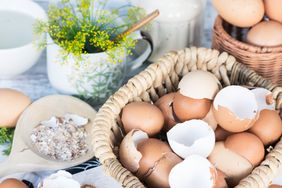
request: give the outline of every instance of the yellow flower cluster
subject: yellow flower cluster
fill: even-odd
[[[107,52],[113,63],[120,62],[125,55],[129,55],[137,42],[132,37],[126,36],[116,39],[116,37],[145,14],[135,7],[129,7],[127,11],[129,15],[121,17],[119,14],[121,9],[115,9],[109,10],[104,8],[107,1],[99,0],[77,0],[74,4],[69,0],[60,0],[59,4],[52,4],[49,6],[48,15],[49,19],[48,22],[38,21],[35,25],[34,30],[36,34],[48,33],[56,44],[57,44],[63,49],[62,54],[66,56],[70,53],[79,58],[82,54],[102,52]],[[120,25],[117,20],[122,20]]]

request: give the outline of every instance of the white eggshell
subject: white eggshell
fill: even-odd
[[[180,123],[174,126],[167,134],[168,141],[170,146],[175,153],[181,157],[184,158],[188,157],[190,155],[197,154],[207,158],[212,151],[214,147],[215,143],[215,134],[212,128],[205,122],[201,120],[191,120],[183,123]]]
[[[51,175],[42,181],[38,186],[38,188],[60,188],[64,187],[71,188],[80,188],[80,183],[73,179],[71,174],[65,171],[64,171],[61,170],[56,173]]]
[[[268,104],[267,101],[267,97],[270,96],[272,97],[272,92],[264,88],[256,88],[251,90],[254,94],[256,98],[256,100],[258,104],[258,110],[260,111],[264,109],[273,110],[275,110],[275,101],[274,99],[272,104]]]
[[[218,79],[211,73],[206,71],[198,70],[196,71],[190,72],[183,77],[180,82],[178,86],[182,95],[195,99],[209,99],[213,100],[213,99],[218,91],[220,90],[221,86],[221,85]]]
[[[83,126],[87,124],[89,120],[88,119],[83,117],[76,114],[67,114],[63,117],[66,119],[64,120],[68,122],[72,122],[76,125],[79,126]]]
[[[39,123],[42,125],[55,128],[56,127],[58,126],[58,121],[56,117],[51,117],[49,120],[45,120]]]
[[[215,174],[216,174],[216,170],[213,166],[206,158],[196,155],[192,155],[188,157],[182,162],[173,167],[169,175],[169,183],[171,188],[187,188],[191,187],[198,188],[212,188],[215,183],[216,179]]]
[[[258,110],[258,106],[254,93],[252,92],[248,89],[241,86],[228,86],[219,91],[214,100],[213,104],[215,109],[218,110],[218,107],[221,106],[226,108],[236,115],[239,119],[253,119],[256,117]]]

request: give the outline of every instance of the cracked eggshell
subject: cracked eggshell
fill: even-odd
[[[196,187],[200,187],[211,188],[215,185],[216,179],[216,170],[212,164],[205,158],[197,155],[194,155],[187,157],[184,161],[174,166],[171,171],[169,175],[169,183],[171,188],[179,188]]]
[[[167,153],[159,160],[150,174],[145,180],[150,187],[159,188],[169,188],[169,182],[168,177],[171,170],[175,165],[183,161],[182,160],[181,158],[180,158],[175,154],[171,152],[169,153]]]
[[[206,116],[209,111],[211,107],[212,101],[208,99],[194,99],[183,95],[178,92],[175,95],[174,101],[173,104],[173,109],[178,119],[182,122],[193,119],[202,119]]]
[[[282,133],[282,122],[278,112],[277,112],[273,110],[263,109],[265,110],[260,111],[258,120],[255,123],[251,128],[249,131],[259,137],[261,141],[262,141],[264,145],[269,145],[274,143],[281,137]]]
[[[160,185],[163,187],[169,187],[168,181],[168,177],[171,169],[174,165],[182,161],[182,159],[172,152],[172,151],[168,144],[157,139],[153,138],[149,138],[149,139],[144,140],[138,144],[137,149],[142,155],[142,157],[139,163],[140,168],[138,170],[136,174],[140,179],[144,179],[147,184],[151,187],[157,187]]]
[[[215,118],[213,113],[213,109],[211,107],[209,111],[207,114],[202,120],[206,122],[209,126],[211,126],[213,130],[217,130],[216,129],[218,125],[218,124]]]
[[[172,151],[168,144],[160,140],[154,138],[150,138],[140,142],[137,146],[137,150],[142,154],[142,157],[139,163],[140,168],[139,168],[137,173],[136,175],[140,178],[147,176],[150,171],[150,168],[154,166],[156,161],[157,161],[162,158],[165,153],[169,153],[172,152]]]
[[[135,172],[139,169],[139,163],[142,157],[142,155],[137,149],[137,145],[142,141],[149,138],[147,134],[147,133],[144,132],[139,130],[132,130],[125,136],[120,145],[119,151],[119,155],[120,161],[125,168],[134,173]]]
[[[251,173],[251,172],[253,168],[252,164],[246,159],[238,154],[225,147],[224,142],[216,142],[214,149],[211,154],[208,158],[211,163],[218,169],[223,172],[226,176],[226,180],[229,186],[233,187],[234,186],[238,184],[240,180],[244,178]]]
[[[64,187],[73,188],[80,188],[80,183],[73,179],[71,174],[65,171],[64,171],[61,170],[56,173],[51,175],[42,181],[38,186],[38,188],[60,188]]]
[[[213,100],[216,94],[220,89],[221,85],[218,79],[211,73],[206,71],[198,70],[196,71],[190,72],[183,77],[180,82],[178,86],[179,90],[180,93],[185,96],[194,99],[208,99]]]
[[[230,132],[242,132],[249,129],[256,121],[258,117],[258,107],[256,99],[254,94],[249,90],[243,87],[239,86],[229,86],[222,89],[216,96],[213,103],[213,109],[215,118],[219,125],[224,129]]]
[[[170,93],[161,97],[155,104],[162,112],[164,117],[165,122],[164,125],[163,130],[167,132],[169,130],[176,124],[177,124],[177,121],[173,111],[172,103],[173,103],[175,96],[176,93]]]
[[[273,110],[275,110],[275,99],[274,101],[272,92],[264,88],[256,88],[251,90],[251,91],[255,96],[256,100],[258,104],[258,110],[260,111],[264,109]]]
[[[164,122],[164,118],[162,113],[160,109],[154,105],[146,102],[134,102],[127,104],[123,109],[121,117],[121,118],[125,132],[127,133],[134,129],[138,129],[143,131],[147,133],[150,137],[159,133],[163,127]]]
[[[241,133],[237,133],[232,135],[228,137],[224,143],[225,147],[234,152],[245,158],[247,160],[254,166],[258,166],[263,159],[265,154],[265,151],[264,146],[262,142],[258,137],[253,134],[247,132],[243,132]]]
[[[181,157],[184,158],[188,157],[190,155],[196,154],[201,156],[206,157],[211,153],[215,144],[215,134],[212,128],[205,122],[201,120],[192,120],[181,123],[180,123],[173,127],[167,134],[167,138],[170,146],[175,153]]]

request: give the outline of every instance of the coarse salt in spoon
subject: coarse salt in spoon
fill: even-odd
[[[62,169],[77,165],[82,163],[90,159],[94,156],[94,152],[91,146],[92,135],[91,132],[92,128],[92,124],[96,114],[96,112],[91,106],[77,98],[69,96],[59,95],[52,95],[40,99],[31,104],[23,113],[19,119],[16,127],[13,141],[11,153],[7,159],[1,163],[0,176],[4,176],[12,173],[21,172],[27,172],[49,170],[55,170]],[[40,122],[48,120],[53,117],[62,117],[68,114],[75,114],[82,117],[88,118],[88,123],[84,126],[87,134],[86,141],[88,147],[88,151],[86,155],[80,156],[79,158],[68,161],[62,161],[51,159],[50,157],[40,154],[39,152],[32,143],[30,136],[34,128],[40,124]]]

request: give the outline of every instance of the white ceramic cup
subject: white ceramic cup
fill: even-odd
[[[108,62],[108,54],[105,52],[88,54],[82,55],[83,61],[76,62],[71,54],[67,57],[67,62],[63,60],[60,53],[61,47],[54,43],[50,36],[47,37],[48,44],[47,49],[47,69],[49,81],[54,88],[61,93],[71,95],[79,95],[88,98],[93,98],[98,101],[97,103],[103,102],[103,100],[110,96],[113,92],[119,88],[123,82],[125,76],[133,72],[143,64],[150,55],[152,51],[152,44],[146,36],[138,32],[136,36],[138,40],[138,42],[135,50],[137,58],[134,59],[125,57],[120,57],[123,61],[115,64]],[[75,66],[76,63],[79,63],[79,66]]]
[[[0,3],[0,78],[10,78],[20,74],[26,71],[32,67],[37,61],[41,54],[42,50],[39,50],[37,46],[33,43],[35,39],[32,32],[33,32],[32,26],[36,19],[46,20],[47,16],[44,10],[37,4],[31,0],[1,0]]]

